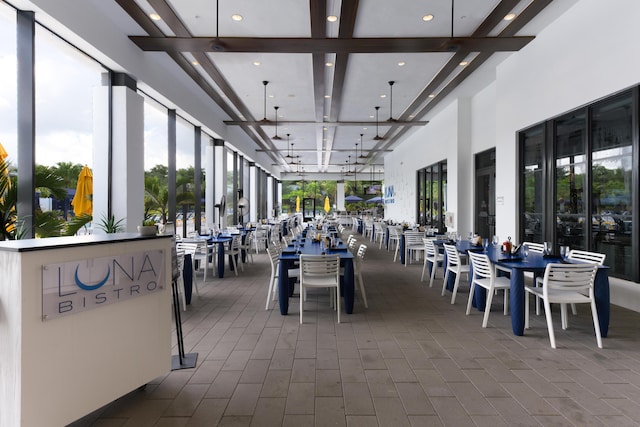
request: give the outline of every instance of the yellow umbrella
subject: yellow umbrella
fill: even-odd
[[[76,216],[84,214],[88,215],[92,214],[93,179],[91,170],[86,166],[84,166],[79,175],[75,195],[72,201],[73,209]]]
[[[324,206],[324,210],[327,214],[329,212],[330,208],[330,204],[329,197],[327,196],[325,197]]]
[[[7,152],[1,143],[0,144],[0,162],[4,164],[4,160],[8,157],[8,153]],[[11,223],[6,226],[6,230],[7,232],[11,232],[15,230],[15,224]],[[5,168],[4,173],[7,178],[8,176],[8,168]],[[7,183],[7,188],[11,188],[11,182],[9,179]],[[1,196],[0,198],[0,202],[4,201],[3,200]],[[12,211],[14,210],[12,207]]]
[[[1,143],[0,144],[0,159],[3,160],[8,157],[8,153],[7,152]]]
[[[296,212],[300,212],[300,198],[298,195],[296,198]]]

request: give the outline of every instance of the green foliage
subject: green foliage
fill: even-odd
[[[76,216],[67,222],[66,226],[62,234],[65,236],[72,236],[76,234],[79,230],[89,224],[93,219],[92,215],[82,214],[83,215]]]
[[[112,213],[110,216],[104,215],[103,216],[98,223],[97,226],[107,234],[118,233],[123,232],[125,229],[124,219],[123,218],[116,220],[114,215]]]

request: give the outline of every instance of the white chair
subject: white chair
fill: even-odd
[[[215,245],[209,245],[206,240],[202,239],[198,239],[196,252],[193,258],[194,266],[194,271],[202,266],[204,271],[203,278],[203,285],[206,281],[209,269],[209,262],[210,258],[215,264],[215,258],[214,254],[216,251]]]
[[[427,263],[432,263],[431,273],[430,276],[429,287],[432,287],[433,281],[435,277],[437,269],[439,263],[444,261],[444,255],[440,254],[434,243],[434,238],[424,238],[423,240],[425,247],[425,256],[423,264],[423,268],[422,272],[421,281],[424,281],[424,277],[427,267]]]
[[[365,220],[364,223],[364,237],[366,238],[368,237],[372,242],[374,238],[373,229],[374,229],[373,225],[373,221],[369,220]]]
[[[336,299],[337,321],[340,324],[340,259],[338,255],[316,255],[300,254],[300,324],[303,324],[303,314],[304,298],[302,297],[307,288],[312,288],[319,287],[330,288],[330,292],[335,291]]]
[[[368,308],[368,304],[366,296],[362,274],[364,268],[364,264],[365,256],[367,249],[367,245],[361,244],[358,249],[356,256],[354,259],[354,264],[355,276],[358,281],[360,292],[361,293],[365,308]]]
[[[266,301],[265,310],[269,309],[270,300],[275,301],[277,294],[278,290],[279,270],[279,259],[281,251],[278,250],[277,246],[274,245],[267,247],[267,252],[268,253],[271,267],[271,272],[269,282],[268,292]],[[288,269],[288,277],[299,277],[299,269]]]
[[[451,304],[454,304],[458,288],[460,277],[463,273],[469,276],[470,268],[470,264],[462,264],[461,260],[455,245],[444,244],[445,251],[447,256],[447,265],[441,295],[444,296],[446,289],[449,274],[453,272],[456,276],[453,289],[452,291]]]
[[[350,240],[348,244],[348,249],[351,253],[355,255],[356,253],[356,248],[358,244],[358,243],[357,239],[354,238]]]
[[[240,246],[241,252],[244,251],[245,259],[250,261],[252,263],[254,262],[253,258],[252,249],[254,245],[254,236],[253,231],[249,230],[246,234],[241,242]]]
[[[395,246],[394,261],[395,262],[397,258],[399,250],[401,235],[401,228],[397,226],[391,226],[387,229],[389,229],[389,234],[388,251]]]
[[[594,326],[598,348],[602,348],[602,341],[594,294],[594,283],[598,265],[583,263],[579,264],[548,264],[545,270],[542,287],[525,286],[526,297],[525,302],[525,328],[529,329],[529,293],[538,296],[543,300],[551,348],[556,348],[556,343],[552,320],[550,303],[561,303],[561,310],[562,328],[566,330],[567,324],[566,304],[588,303],[591,307]]]
[[[253,242],[256,254],[259,254],[259,250],[267,246],[268,238],[268,229],[264,228],[259,228],[255,230],[253,237]]]
[[[231,258],[231,262],[234,268],[234,272],[237,277],[238,274],[238,264],[244,272],[244,267],[242,262],[241,245],[241,235],[234,235],[232,239],[230,244],[230,248],[228,254]]]
[[[422,252],[424,252],[425,248],[423,239],[425,236],[423,232],[417,231],[408,231],[404,233],[405,239],[404,252],[405,250],[405,267],[410,264],[414,256]]]
[[[193,276],[192,283],[198,297],[200,296],[198,287],[197,282],[195,279],[195,275],[196,269],[195,264],[195,256],[198,249],[198,243],[178,242],[176,244],[176,252],[183,252],[184,256],[191,255]]]
[[[483,253],[469,252],[470,261],[473,268],[473,274],[466,311],[466,315],[470,314],[473,297],[476,286],[480,286],[486,289],[486,301],[482,325],[483,329],[487,327],[493,296],[496,290],[504,289],[504,315],[508,315],[508,307],[509,297],[508,293],[510,288],[510,279],[503,277],[498,277],[487,255]]]
[[[606,258],[606,254],[599,253],[595,252],[591,252],[580,250],[570,250],[568,256],[567,254],[567,259],[572,260],[581,261],[598,265],[603,266]],[[574,303],[571,306],[573,315],[577,315],[577,309]]]
[[[387,224],[383,222],[378,222],[377,224],[376,222],[374,237],[374,242],[379,241],[379,249],[383,248],[382,247],[383,241],[384,243],[387,228]]]

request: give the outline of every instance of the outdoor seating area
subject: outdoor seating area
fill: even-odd
[[[455,425],[495,423],[579,425],[585,413],[605,424],[638,422],[635,395],[628,392],[639,387],[640,362],[635,330],[640,314],[612,305],[604,319],[615,319],[615,325],[594,343],[594,319],[583,310],[566,324],[567,309],[552,309],[547,315],[533,316],[534,300],[526,298],[526,306],[513,310],[513,281],[491,267],[493,255],[463,241],[447,247],[475,251],[470,255],[469,278],[461,276],[457,292],[469,303],[451,305],[445,280],[444,244],[436,237],[424,237],[423,248],[434,247],[441,258],[426,250],[418,256],[430,258],[423,276],[424,261],[399,265],[385,248],[371,243],[370,237],[343,226],[314,223],[294,225],[295,237],[286,244],[273,234],[266,251],[254,251],[254,262],[238,273],[221,278],[200,268],[193,272],[200,296],[193,298],[182,313],[186,350],[200,354],[196,368],[171,372],[148,385],[144,391],[135,391],[71,425],[77,427],[95,423],[181,420],[188,425],[224,425],[228,423],[276,425],[311,425],[367,423],[374,425]],[[321,288],[299,289],[310,269],[305,266],[305,257],[324,262],[329,261],[324,243],[332,235],[337,247],[332,256],[333,291],[328,281],[316,282]],[[599,298],[594,287],[580,299],[549,299],[544,302],[592,302]],[[522,313],[523,335],[512,330],[514,313]],[[484,287],[493,315],[471,307],[484,307]],[[346,257],[352,261],[352,271],[334,266]],[[345,274],[350,275],[351,297],[342,288]],[[505,290],[509,298],[491,298],[494,289]],[[525,289],[545,298],[544,286]],[[591,279],[594,284],[598,265],[580,263],[594,271]],[[548,318],[559,325],[552,336]],[[582,408],[579,412],[566,411],[567,405]],[[477,286],[472,295],[469,285],[472,279]],[[433,263],[442,263],[432,277]],[[427,275],[436,285],[428,286],[425,279]],[[152,414],[143,408],[156,406]],[[286,315],[281,311],[286,300]]]

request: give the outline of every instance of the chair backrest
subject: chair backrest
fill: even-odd
[[[389,228],[389,234],[391,238],[391,236],[398,237],[400,234],[400,230],[398,226],[392,226],[390,227]]]
[[[178,251],[182,251],[186,254],[193,256],[194,256],[198,248],[198,244],[197,243],[177,242],[176,245],[176,250]]]
[[[592,296],[594,280],[599,265],[584,263],[582,264],[548,264],[545,270],[544,278],[543,291],[546,296],[550,289],[560,290],[582,292],[589,291],[589,295]]]
[[[357,254],[357,259],[361,262],[363,262],[367,250],[367,246],[365,244],[361,244],[358,249]]]
[[[483,253],[469,252],[469,256],[472,264],[474,278],[493,278],[494,274],[494,270],[489,259],[487,255]]]
[[[544,251],[544,244],[540,243],[530,242],[523,242],[522,246],[526,245],[529,249],[530,252],[541,253],[545,252]]]
[[[241,236],[239,235],[234,235],[231,241],[231,251],[238,251],[239,253],[241,246]]]
[[[348,245],[348,248],[352,253],[355,249],[357,244],[357,238],[356,240],[355,238],[351,240]]]
[[[280,252],[279,254],[278,250],[274,247],[271,246],[267,248],[267,252],[269,256],[270,264],[272,268],[272,274],[276,273],[278,268],[279,258]]]
[[[425,246],[425,250],[427,257],[432,258],[436,256],[437,255],[437,251],[434,242],[434,238],[423,238],[423,241]]]
[[[403,234],[405,234],[405,241],[406,245],[423,244],[423,240],[422,240],[425,236],[423,232],[417,231],[407,231]]]
[[[282,243],[278,240],[272,240],[271,245],[278,253],[281,253],[282,251]]]
[[[340,265],[340,257],[337,255],[320,255],[300,254],[300,273],[302,282],[306,278],[329,277],[336,276],[339,281]]]
[[[447,257],[447,263],[450,265],[458,265],[460,264],[460,260],[458,252],[455,245],[445,244],[444,245],[445,250]]]
[[[607,254],[577,250],[570,250],[568,257],[567,259],[578,260],[599,265],[603,265]]]

